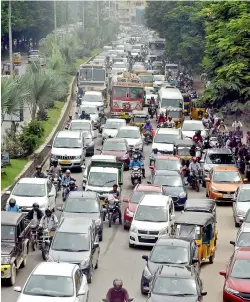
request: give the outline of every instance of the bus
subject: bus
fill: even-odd
[[[157,55],[162,56],[164,54],[165,44],[165,39],[155,39],[157,40],[153,40],[149,41],[148,46],[149,53],[147,54],[152,55]]]

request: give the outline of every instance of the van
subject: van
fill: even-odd
[[[159,105],[157,116],[158,114],[159,116],[160,112],[164,112],[165,113],[169,107],[174,108],[182,108],[184,113],[184,102],[183,97],[179,89],[177,88],[162,88],[158,91],[158,95],[157,102]]]
[[[59,163],[62,169],[71,169],[76,168],[82,170],[82,166],[85,161],[86,152],[86,148],[84,145],[84,139],[80,131],[68,131],[64,130],[66,131],[61,131],[57,132],[52,145],[53,146],[47,145],[52,148],[51,155],[51,160],[50,158],[51,164],[54,159],[58,160]]]

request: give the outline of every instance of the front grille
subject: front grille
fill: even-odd
[[[232,192],[226,191],[218,191],[219,193],[224,194],[234,194],[236,192],[234,191],[230,191]]]
[[[158,235],[159,233],[159,231],[148,231],[138,230],[138,233],[141,234],[154,235]]]
[[[238,296],[239,296],[244,300],[245,300],[249,301],[250,299],[250,293],[239,292]]]
[[[56,155],[57,159],[62,160],[71,160],[75,158],[74,156],[57,156]]]
[[[23,206],[24,207],[20,206],[19,205],[19,210],[20,208],[21,212],[28,212],[33,208],[29,207],[30,208],[26,207]]]
[[[146,243],[156,243],[158,239],[159,238],[150,239],[142,238],[139,236],[138,238],[139,242]]]

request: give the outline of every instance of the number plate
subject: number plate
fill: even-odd
[[[71,161],[65,160],[63,160],[58,163],[60,164],[71,164]]]
[[[232,198],[234,197],[230,194],[224,194],[223,198],[229,199],[227,198]]]
[[[153,236],[141,236],[142,239],[155,239],[155,237]]]

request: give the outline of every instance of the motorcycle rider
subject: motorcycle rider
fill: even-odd
[[[114,199],[120,200],[120,192],[118,190],[118,185],[116,184],[113,185],[113,190],[110,191],[109,194],[114,196],[116,198]],[[120,207],[120,205],[117,209],[119,216],[119,223],[122,224],[122,215]],[[109,198],[109,196],[107,200],[106,198],[106,202],[108,202]]]
[[[158,119],[158,123],[165,123],[166,122],[166,118],[163,112],[161,112]]]
[[[49,230],[58,225],[58,220],[55,214],[53,214],[51,210],[48,207],[45,211],[45,214],[40,221],[39,228],[45,229],[49,229]]]
[[[130,161],[129,169],[133,169],[135,167],[140,167],[138,168],[142,169],[142,165],[141,161],[138,160],[138,156],[136,154],[133,156],[133,160]]]
[[[156,158],[162,154],[157,150],[159,149],[155,148],[152,150],[152,152],[150,156],[150,166],[152,166],[155,162]]]
[[[122,287],[123,285],[123,283],[121,279],[117,279],[116,277],[113,282],[113,287],[109,289],[107,293],[106,298],[108,301],[109,302],[129,302],[129,297],[128,293],[126,289]]]
[[[18,212],[20,211],[19,207],[16,203],[16,200],[13,198],[11,198],[8,203],[9,203],[8,207],[6,209],[7,212]]]
[[[101,112],[99,114],[99,120],[101,125],[104,125],[106,123],[107,119],[107,117],[103,114],[105,113]]]
[[[241,158],[244,158],[248,153],[248,152],[247,148],[245,144],[244,144],[239,148],[238,153],[237,155]]]
[[[217,128],[218,131],[221,132],[228,132],[228,129],[224,122],[225,121],[221,121],[219,126]]]
[[[209,129],[211,125],[211,121],[209,117],[209,114],[207,113],[204,114],[206,115],[202,118],[202,122],[205,128]]]
[[[239,125],[234,132],[234,134],[233,134],[236,141],[237,142],[241,142],[241,140],[243,137],[243,132],[240,127]]]
[[[157,110],[152,108],[155,107],[156,103],[155,99],[152,95],[149,102],[148,112],[150,115],[152,110]]]
[[[79,117],[79,119],[89,119],[89,117],[90,119],[89,114],[85,113],[85,111],[84,109]]]
[[[26,216],[27,219],[30,220],[34,219],[39,220],[41,220],[42,216],[43,218],[43,213],[39,208],[39,204],[37,203],[33,203],[32,210],[30,210]]]
[[[49,173],[51,173],[52,178],[56,178],[57,175],[58,177],[58,179],[60,183],[59,184],[59,188],[61,183],[62,170],[60,165],[59,164],[57,159],[55,159],[52,161],[52,165],[49,170]]]
[[[171,116],[169,115],[167,120],[165,124],[166,124],[167,127],[174,128],[175,126],[175,122],[173,121]]]
[[[69,183],[69,191],[77,191],[78,187],[77,185],[76,185],[74,180],[71,180]]]
[[[242,130],[243,126],[241,122],[240,122],[238,118],[233,122],[232,127],[234,130],[235,132],[239,126],[240,130],[241,128]]]
[[[144,125],[143,129],[144,131],[144,135],[146,132],[150,132],[150,138],[152,141],[153,133],[152,135],[153,129],[153,128],[149,119],[148,119]]]
[[[62,185],[69,184],[71,180],[75,181],[75,180],[71,175],[71,174],[70,170],[66,170],[65,174],[62,178]]]
[[[194,175],[200,174],[201,168],[200,164],[197,162],[197,158],[195,157],[193,157],[192,160],[192,162],[190,163],[188,168],[190,172],[188,177],[187,180],[189,184],[191,184],[193,179]]]
[[[66,128],[68,129],[72,121],[72,116],[69,116],[69,117],[66,123]]]
[[[195,134],[192,139],[195,144],[202,144],[203,140],[201,135],[201,131],[199,130],[195,132]]]
[[[139,148],[140,147],[135,147],[134,155],[137,155],[138,156],[138,160],[142,163],[142,169],[141,167],[142,171],[142,175],[144,179],[145,177],[145,170],[143,162],[143,155]]]
[[[36,173],[34,175],[35,178],[46,178],[46,177],[45,173],[42,172],[42,168],[41,165],[37,165],[39,166],[36,166]]]

